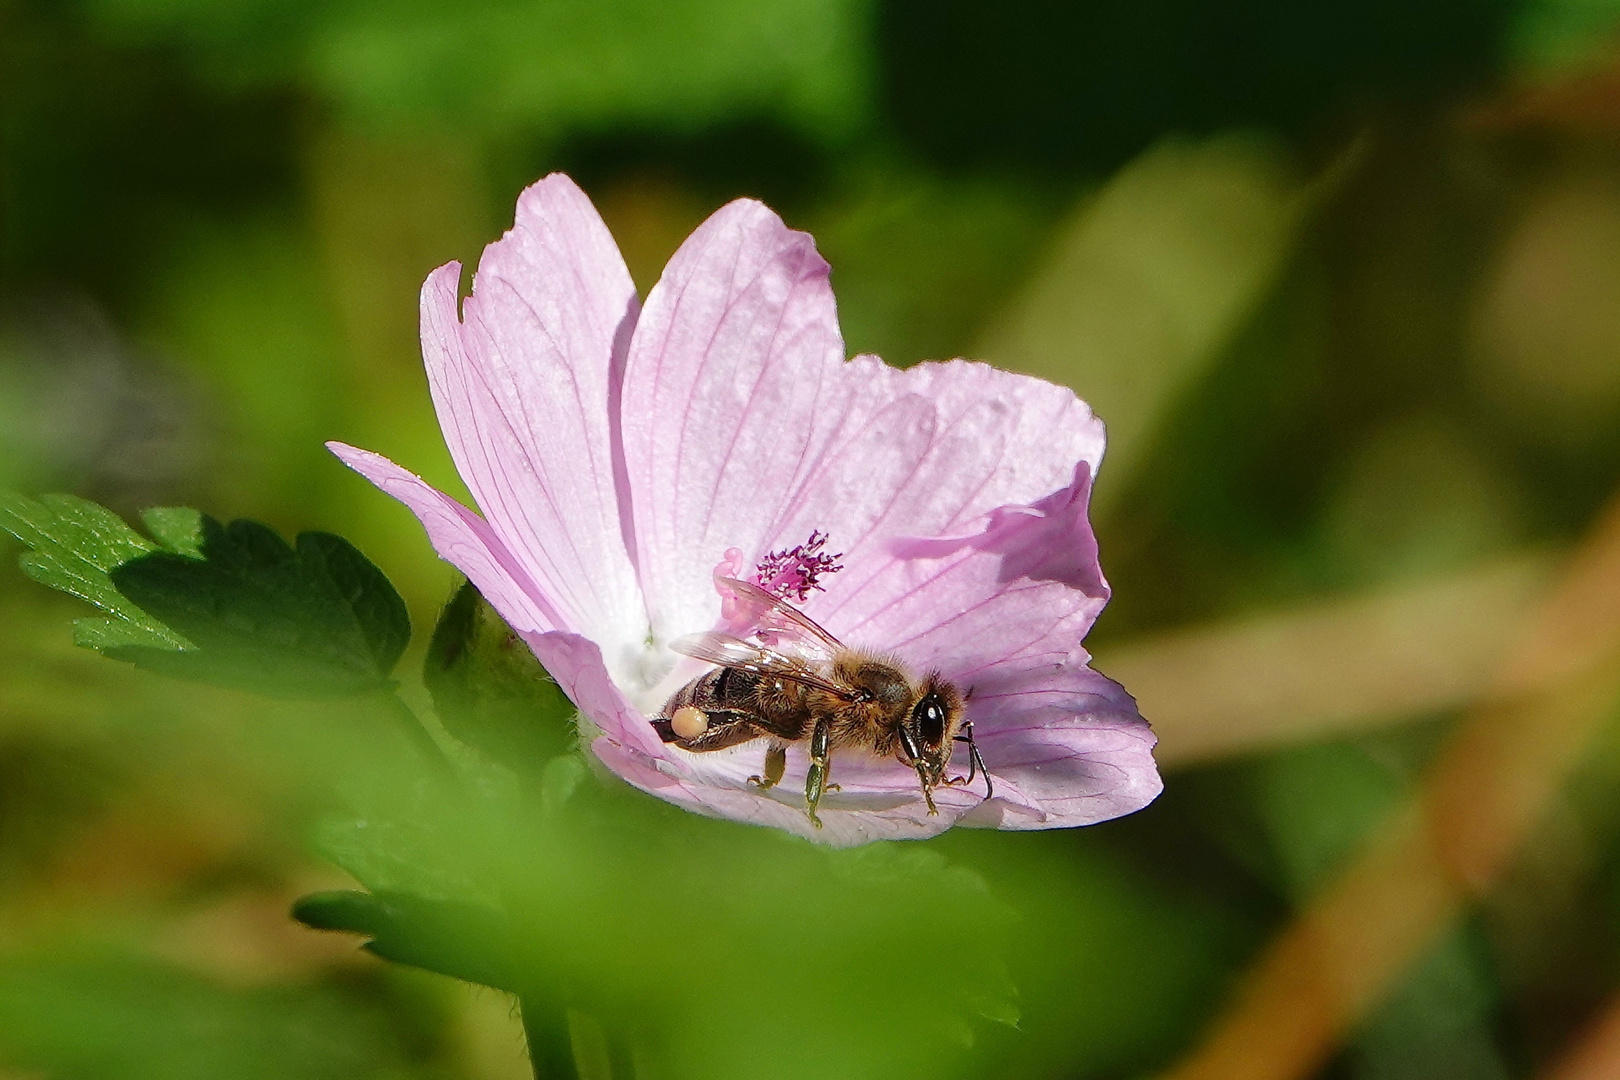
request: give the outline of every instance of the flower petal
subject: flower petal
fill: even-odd
[[[1032,504],[1000,507],[970,524],[961,536],[889,539],[886,551],[853,587],[829,597],[828,627],[854,644],[891,651],[918,669],[937,671],[968,694],[967,708],[982,755],[995,780],[996,798],[971,810],[965,821],[1007,828],[1042,828],[1087,823],[1138,809],[1157,794],[1161,786],[1151,752],[1155,740],[1129,697],[1115,684],[1088,668],[1082,639],[1108,597],[1087,515],[1092,465],[1082,459],[1069,485]],[[887,765],[897,783],[908,775],[901,766]]]
[[[859,356],[843,368],[842,393],[850,401],[841,431],[826,459],[815,464],[816,480],[796,499],[796,516],[807,518],[830,509],[846,510],[849,500],[835,497],[831,508],[817,505],[831,494],[822,477],[837,476],[862,460],[844,450],[847,441],[865,429],[873,416],[907,395],[931,404],[935,419],[937,461],[931,461],[910,481],[927,495],[909,494],[919,515],[904,527],[910,535],[945,535],[999,506],[1033,502],[1068,484],[1079,461],[1088,462],[1094,475],[1100,464],[1105,443],[1103,426],[1070,389],[1027,376],[1001,371],[982,363],[963,360],[922,363],[900,371],[871,356]],[[790,535],[797,531],[798,522],[784,522]],[[857,541],[846,539],[846,549]]]
[[[1159,791],[1150,735],[1124,691],[1089,669],[1081,640],[1107,596],[1085,508],[1104,442],[1101,425],[1068,389],[959,360],[898,371],[869,356],[845,363],[826,265],[811,242],[759,204],[741,200],[718,211],[681,247],[640,315],[629,276],[599,216],[570,180],[553,175],[523,194],[512,231],[484,251],[472,296],[458,315],[456,264],[431,274],[422,295],[424,357],[447,442],[487,521],[385,460],[344,446],[333,451],[419,515],[439,552],[462,568],[528,643],[594,727],[597,757],[633,784],[701,813],[766,824],[841,847],[875,839],[929,837],[959,820],[1014,829],[1080,824],[1136,809]],[[938,672],[971,693],[967,711],[997,784],[994,800],[954,784],[935,789],[939,814],[929,815],[912,769],[845,750],[834,756],[834,782],[814,830],[804,809],[805,748],[790,747],[784,781],[768,793],[747,782],[763,766],[764,742],[698,755],[661,743],[644,712],[677,676],[653,642],[713,625],[720,606],[709,573],[717,558],[750,563],[827,530],[846,567],[806,606],[836,634]]]
[[[471,294],[457,319],[458,264],[449,264],[430,275],[422,291],[422,338],[429,379],[444,432],[459,471],[487,518],[558,614],[558,628],[583,633],[611,650],[633,648],[646,636],[645,615],[627,542],[622,461],[617,460],[616,419],[625,350],[638,313],[634,288],[613,241],[587,197],[566,177],[553,175],[528,188],[519,200],[514,227],[484,251]]]
[[[1131,698],[1119,685],[1086,667],[1033,661],[1000,665],[976,682],[972,704],[976,741],[996,780],[996,797],[971,811],[961,822],[967,825],[1013,829],[1068,827],[1090,824],[1134,812],[1151,802],[1163,788],[1152,754],[1156,740]]]
[[[947,536],[982,528],[984,516],[1003,507],[1029,505],[1069,486],[1082,462],[1091,476],[1102,459],[1103,427],[1071,390],[976,363],[922,364],[901,373],[870,357],[859,357],[846,368],[851,398],[867,403],[863,415],[852,416],[803,495],[773,546],[784,544],[816,527],[831,532],[831,549],[843,552],[846,571],[828,580],[825,592],[806,604],[809,611],[836,632],[854,631],[909,586],[904,573],[894,577],[898,539]],[[1097,586],[1106,594],[1090,543]],[[878,647],[892,647],[896,642],[873,642]]]
[[[1082,462],[1071,486],[1029,507],[1004,507],[986,516],[982,531],[965,537],[895,542],[896,563],[872,593],[895,593],[895,600],[870,615],[873,627],[885,627],[902,657],[939,672],[963,690],[981,754],[996,781],[996,798],[972,811],[964,822],[1006,828],[1050,828],[1092,823],[1142,808],[1163,788],[1151,753],[1156,740],[1131,699],[1119,686],[1089,668],[1081,641],[1109,595],[1097,565],[1096,545],[1086,515],[1090,489],[1089,465]]]
[[[890,537],[883,555],[874,554],[858,591],[843,591],[831,597],[827,628],[853,645],[890,650],[915,667],[936,670],[967,688],[978,671],[1035,647],[1077,664],[1089,659],[1079,643],[1109,595],[1098,565],[1096,544],[1086,514],[1090,488],[1089,464],[1080,462],[1072,484],[1031,505],[1002,507],[982,517],[965,535],[929,538]]]
[[[804,763],[795,748],[790,750],[788,771],[782,782],[768,793],[746,783],[746,774],[758,771],[763,760],[763,743],[702,755],[659,756],[632,751],[604,737],[593,744],[593,751],[613,772],[644,791],[704,815],[778,828],[833,847],[850,847],[882,839],[924,839],[944,831],[983,801],[957,788],[939,788],[934,791],[940,814],[929,817],[912,772],[881,766],[873,770],[835,755],[834,774],[843,790],[826,795],[820,807],[821,830],[812,826],[804,807]],[[723,762],[698,761],[702,771],[689,768],[697,759],[724,758]]]
[[[436,552],[466,575],[513,629],[521,633],[548,631],[557,625],[557,616],[522,568],[485,521],[453,499],[382,456],[335,441],[325,444],[339,459],[388,494],[402,502],[419,518]]]
[[[696,629],[719,609],[708,571],[729,546],[755,553],[770,536],[849,405],[834,383],[844,357],[826,265],[808,235],[788,230],[777,216],[758,202],[742,200],[727,205],[702,224],[675,254],[647,302],[631,343],[623,399],[624,452],[634,507],[635,550],[655,634],[662,638]]]

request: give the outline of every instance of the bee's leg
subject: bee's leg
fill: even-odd
[[[972,734],[972,724],[970,720],[963,724],[961,733],[953,736],[953,741],[957,743],[968,743],[970,755],[970,771],[965,777],[959,775],[946,780],[947,784],[953,786],[970,784],[975,777],[978,763],[978,757]]]
[[[925,799],[929,816],[937,816],[938,812],[932,796],[932,787],[926,765],[919,761],[915,767],[918,774],[920,783]]]
[[[963,734],[955,735],[954,742],[967,742],[970,755],[970,771],[966,778],[958,777],[950,779],[949,784],[970,784],[977,773],[983,773],[986,785],[986,799],[993,797],[993,785],[990,774],[984,763],[973,736],[973,729],[970,721],[963,724]]]
[[[818,719],[812,731],[809,744],[810,762],[806,780],[806,797],[808,817],[817,829],[823,826],[816,812],[821,798],[828,788],[827,781],[830,770],[830,726],[825,719]]]
[[[755,775],[748,778],[749,783],[757,786],[762,790],[767,790],[779,783],[785,773],[786,757],[786,745],[778,742],[772,742],[767,749],[763,775]]]

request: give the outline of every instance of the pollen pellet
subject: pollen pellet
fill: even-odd
[[[676,709],[670,721],[671,729],[679,738],[689,740],[700,736],[707,730],[709,723],[707,714],[701,709],[688,705]]]

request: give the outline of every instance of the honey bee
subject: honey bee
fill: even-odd
[[[748,779],[763,790],[773,787],[784,777],[787,746],[806,741],[810,760],[805,790],[808,817],[820,829],[817,811],[824,793],[839,789],[829,782],[832,751],[860,747],[915,769],[931,816],[937,814],[932,792],[935,786],[969,783],[982,771],[988,799],[994,790],[964,714],[964,698],[955,686],[933,673],[918,677],[890,658],[848,648],[804,614],[755,584],[722,577],[750,630],[746,639],[717,631],[690,635],[670,643],[673,650],[717,666],[674,692],[653,724],[663,741],[689,751],[710,752],[757,740],[767,740],[763,772]],[[966,743],[969,755],[969,775],[944,779],[956,743]]]

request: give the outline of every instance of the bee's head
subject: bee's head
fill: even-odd
[[[961,697],[954,687],[936,675],[930,675],[924,681],[915,703],[900,729],[898,755],[904,764],[918,768],[930,786],[940,782],[952,756],[953,740],[961,728],[963,711]]]

